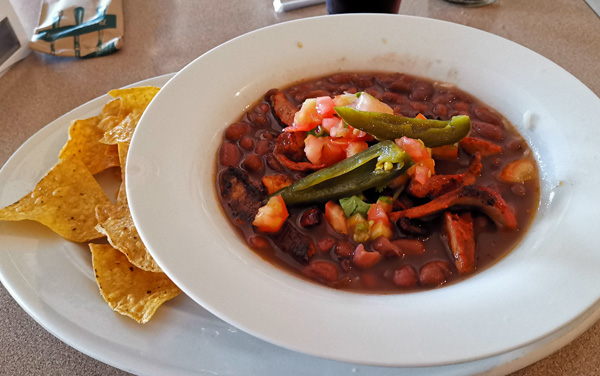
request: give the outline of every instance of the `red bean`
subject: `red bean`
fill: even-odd
[[[335,239],[331,237],[327,237],[322,239],[318,240],[317,244],[317,248],[322,252],[326,252],[330,250],[334,245],[335,243]]]
[[[314,98],[318,97],[327,96],[330,94],[326,91],[321,89],[315,89],[317,90],[312,90],[307,92],[301,93],[296,95],[295,98],[298,102],[305,102],[303,101],[309,98]]]
[[[367,93],[379,100],[381,100],[383,96],[383,93],[376,89],[371,87],[370,87],[363,90]]]
[[[344,258],[348,258],[352,255],[353,249],[353,248],[352,244],[346,241],[339,241],[335,246],[334,251],[337,256]]]
[[[522,141],[518,139],[515,139],[507,143],[507,148],[514,151],[521,151],[524,147],[523,143]]]
[[[485,138],[497,141],[501,141],[503,138],[503,134],[502,129],[490,123],[482,122],[473,120],[472,123],[472,128],[475,133]]]
[[[359,244],[354,251],[352,257],[352,263],[360,268],[366,269],[372,267],[376,264],[382,259],[382,255],[377,252],[369,252],[365,250],[363,245]]]
[[[275,135],[269,132],[264,132],[261,134],[261,138],[267,140],[272,140],[278,137]]]
[[[247,136],[244,136],[240,139],[239,144],[240,146],[246,150],[250,151],[253,149],[254,145],[254,140],[251,138]]]
[[[388,89],[395,92],[407,93],[411,92],[412,88],[412,84],[414,80],[412,78],[405,76],[403,76],[389,84]]]
[[[437,95],[432,98],[432,103],[437,104],[447,104],[451,103],[454,98],[455,98],[453,94],[451,93],[442,93]]]
[[[256,172],[261,170],[264,168],[264,164],[262,160],[258,155],[254,154],[249,154],[242,163],[245,169],[251,172]]]
[[[417,274],[413,268],[409,265],[404,265],[394,271],[393,279],[393,283],[397,286],[406,288],[415,286],[418,283]]]
[[[327,282],[333,282],[338,279],[338,274],[337,267],[332,263],[327,261],[319,260],[313,260],[306,268],[305,266],[304,272],[310,276]]]
[[[255,119],[254,123],[258,126],[262,126],[261,127],[266,125],[271,122],[270,121],[266,116],[259,114],[255,117]]]
[[[303,212],[300,218],[300,225],[304,227],[311,227],[319,224],[321,220],[321,212],[322,211],[317,208],[312,208]]]
[[[523,197],[527,194],[527,190],[525,186],[522,184],[515,184],[511,186],[511,192],[517,196],[522,197]]]
[[[255,149],[255,153],[259,155],[264,155],[271,152],[272,150],[272,146],[270,142],[266,140],[259,140],[256,145]]]
[[[378,237],[371,245],[372,250],[379,253],[384,256],[388,257],[393,256],[397,256],[401,255],[401,250],[392,242],[388,239],[382,236]]]
[[[485,107],[477,107],[473,109],[473,114],[478,117],[478,118],[484,122],[492,124],[498,126],[502,126],[502,121],[500,117],[492,112],[491,110]]]
[[[382,100],[387,103],[402,103],[401,101],[403,97],[401,95],[391,92],[385,92],[382,97]]]
[[[420,102],[410,102],[410,106],[415,110],[423,114],[424,114],[429,111],[429,105],[428,103]]]
[[[425,253],[425,245],[423,241],[416,239],[403,238],[399,238],[392,241],[393,244],[405,255],[417,255]]]
[[[248,123],[242,122],[237,122],[239,123],[234,123],[232,124],[226,129],[225,134],[225,138],[229,140],[236,141],[240,139],[240,138],[248,133],[250,129],[250,125]]]
[[[419,279],[422,284],[429,285],[438,285],[443,284],[451,273],[450,267],[448,263],[444,261],[431,261],[426,264],[420,269],[419,274]]]
[[[264,114],[267,114],[270,110],[270,106],[266,103],[263,102],[258,105],[258,109]]]
[[[433,113],[439,115],[443,117],[447,115],[448,111],[446,106],[442,104],[436,104],[433,109]]]
[[[432,95],[434,91],[433,86],[430,82],[419,81],[414,84],[409,98],[414,101],[425,101],[429,99]]]
[[[465,102],[461,101],[457,101],[452,104],[453,108],[457,110],[458,111],[468,111],[469,109],[469,104]]]
[[[264,249],[268,247],[269,245],[267,239],[262,236],[258,235],[255,235],[248,238],[248,242],[251,247],[255,249]]]
[[[279,172],[283,171],[283,167],[272,153],[270,153],[265,155],[266,163],[268,167],[277,172]]]
[[[341,74],[336,74],[329,77],[327,80],[332,83],[336,84],[340,84],[347,83],[349,82],[351,78],[349,74],[347,73],[339,73]]]
[[[356,86],[363,87],[369,87],[373,85],[373,77],[371,76],[357,76],[357,77],[352,80],[352,81]]]
[[[221,147],[219,153],[219,160],[222,165],[227,167],[232,166],[236,166],[239,162],[241,158],[241,153],[237,146],[233,143],[225,142]]]

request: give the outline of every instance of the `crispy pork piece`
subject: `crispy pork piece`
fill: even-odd
[[[265,196],[260,189],[251,183],[246,172],[238,168],[230,166],[219,174],[219,185],[223,199],[231,210],[233,215],[239,220],[243,222],[251,223],[259,209]]]
[[[305,171],[318,170],[327,166],[324,164],[317,165],[307,161],[306,160],[304,149],[304,139],[306,135],[306,132],[297,131],[299,132],[283,132],[278,136],[274,150],[274,154],[278,161],[280,163],[291,170],[298,171]]]
[[[464,274],[472,272],[475,268],[475,239],[473,227],[473,220],[471,214],[467,212],[461,214],[446,212],[444,214],[443,230],[455,264],[459,273]]]
[[[492,142],[475,137],[468,136],[462,139],[459,144],[467,153],[472,154],[478,153],[484,156],[489,156],[499,154],[502,152],[502,147]]]
[[[302,233],[287,221],[286,221],[279,232],[270,236],[274,243],[278,247],[283,251],[291,255],[295,260],[304,265],[307,265],[315,252],[315,248],[311,239]]]
[[[495,221],[499,227],[513,230],[517,228],[517,223],[516,218],[512,210],[498,193],[487,187],[472,185],[468,185],[442,195],[425,204],[401,211],[391,213],[390,219],[395,221],[405,217],[413,219],[425,217],[436,214],[449,208],[457,206],[475,207],[482,211]]]
[[[463,186],[474,184],[476,179],[481,173],[482,168],[481,157],[480,153],[475,153],[471,159],[467,170],[461,174],[449,175],[434,175],[429,178],[425,184],[422,184],[413,179],[408,188],[409,191],[413,196],[422,198],[425,197],[434,198]]]
[[[295,114],[298,110],[286,97],[281,91],[275,89],[270,91],[267,96],[267,99],[271,104],[275,118],[279,121],[282,127],[292,126],[294,119]]]

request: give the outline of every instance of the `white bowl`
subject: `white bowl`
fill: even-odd
[[[161,267],[187,295],[220,318],[253,335],[286,348],[326,358],[357,363],[392,366],[436,366],[485,358],[527,345],[550,334],[576,319],[600,299],[600,259],[594,231],[600,221],[599,206],[593,195],[600,183],[595,150],[600,143],[600,136],[594,127],[600,117],[600,99],[574,77],[542,56],[514,43],[475,29],[436,20],[404,16],[355,14],[305,19],[264,28],[232,40],[199,57],[170,80],[144,113],[131,145],[126,174],[127,191],[133,217],[145,244]],[[454,83],[504,114],[518,128],[536,154],[542,177],[541,204],[532,226],[518,247],[494,266],[462,282],[432,291],[393,295],[372,295],[343,292],[306,282],[262,260],[240,240],[221,211],[215,190],[215,158],[225,127],[238,118],[270,88],[286,86],[297,80],[329,74],[340,71],[395,71]]]

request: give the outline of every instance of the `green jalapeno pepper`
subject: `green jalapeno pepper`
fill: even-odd
[[[471,129],[471,125],[469,117],[464,115],[454,116],[450,121],[410,118],[390,114],[375,112],[366,112],[347,107],[335,107],[336,113],[349,125],[370,134],[378,140],[393,140],[405,136],[411,138],[422,140],[426,147],[435,147],[452,144],[456,143],[469,134]]]
[[[404,173],[412,164],[411,158],[392,141],[384,141],[326,168],[317,171],[299,180],[293,184],[274,193],[273,195],[281,195],[287,205],[315,202],[322,202],[337,198],[352,196],[370,188],[386,186],[390,181]]]

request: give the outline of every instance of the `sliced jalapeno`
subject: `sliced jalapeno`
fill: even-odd
[[[273,194],[281,195],[287,205],[315,202],[323,202],[333,199],[351,196],[362,192],[370,188],[379,187],[385,187],[390,181],[404,173],[412,164],[411,158],[392,141],[383,141],[355,155],[333,165],[315,172],[299,180],[293,184]]]
[[[469,134],[471,127],[470,117],[462,115],[456,116],[448,121],[411,118],[384,113],[360,111],[349,107],[335,107],[336,113],[349,125],[370,134],[378,140],[393,140],[405,136],[411,138],[422,140],[426,147],[435,147],[452,144],[456,143]]]

